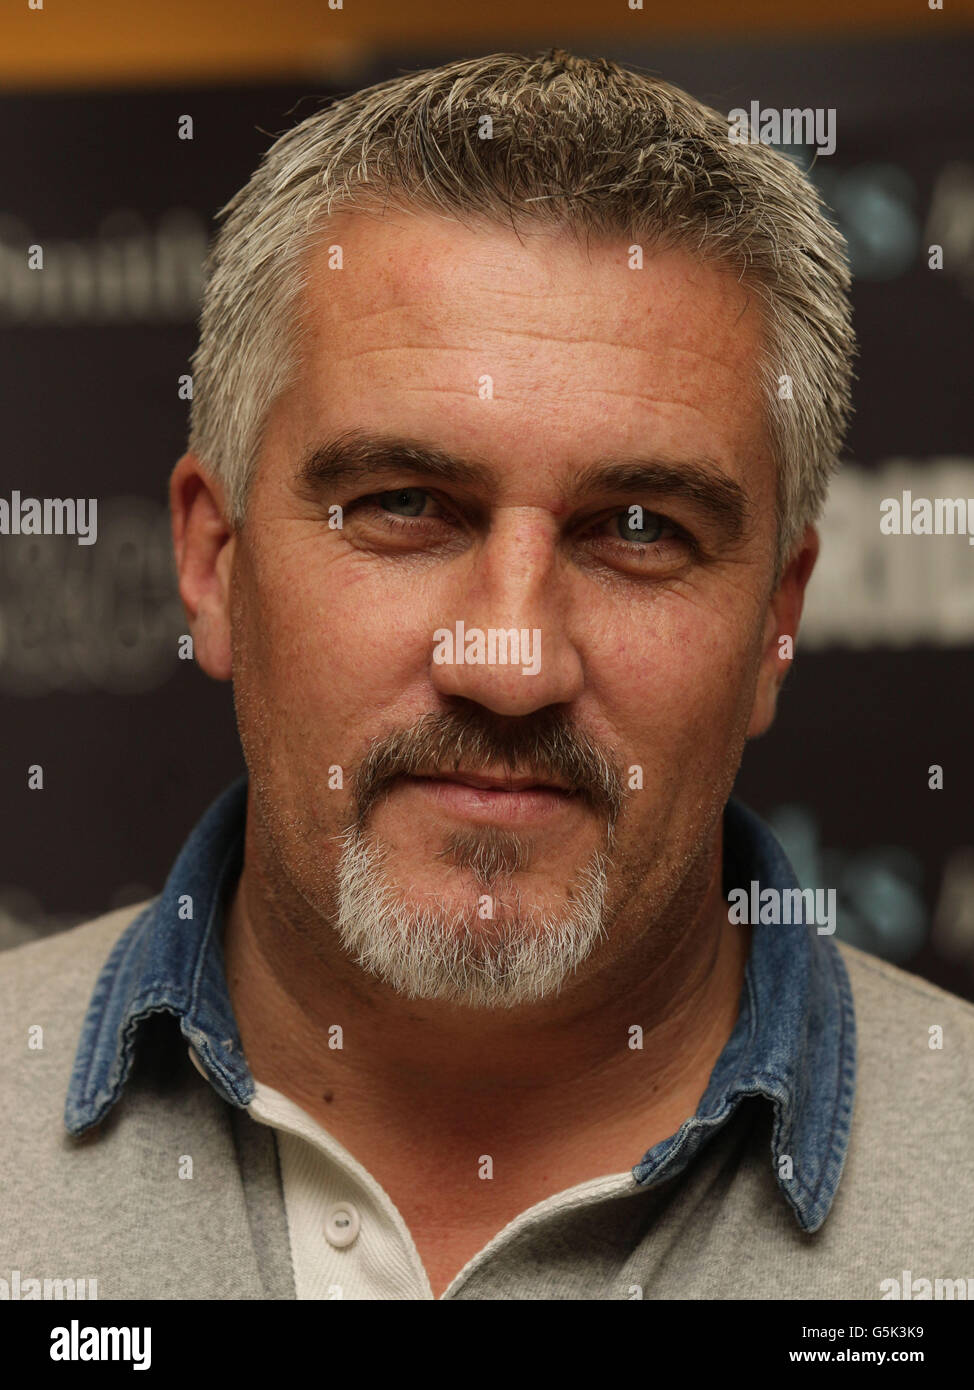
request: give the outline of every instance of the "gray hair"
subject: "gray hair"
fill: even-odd
[[[224,221],[206,262],[199,346],[194,356],[189,448],[226,487],[230,525],[242,526],[269,410],[300,367],[302,298],[309,259],[333,210],[423,209],[462,221],[477,216],[517,229],[518,219],[687,252],[732,271],[763,303],[765,333],[758,373],[777,472],[778,572],[805,529],[821,512],[849,418],[854,341],[849,301],[850,278],[843,239],[826,214],[816,190],[789,158],[764,145],[731,142],[728,119],[668,83],[600,59],[588,59],[553,50],[534,57],[497,53],[398,77],[338,100],[286,132],[268,149],[250,180],[216,216]],[[481,138],[484,116],[492,120],[491,138]]]

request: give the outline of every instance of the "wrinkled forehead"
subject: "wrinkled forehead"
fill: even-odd
[[[569,344],[582,344],[586,324],[597,319],[613,339],[639,346],[658,328],[689,346],[704,348],[713,334],[734,336],[744,348],[750,337],[759,337],[763,327],[757,305],[746,286],[729,270],[673,247],[642,245],[626,237],[596,237],[542,224],[520,224],[517,232],[481,218],[472,223],[417,212],[380,215],[345,211],[334,216],[309,255],[300,315],[306,330],[371,319],[394,311],[415,322],[463,322],[465,305],[470,323],[507,331],[545,331]],[[491,318],[484,324],[477,314],[489,302]]]
[[[637,450],[707,457],[766,505],[770,458],[759,364],[765,330],[757,299],[730,272],[672,248],[641,247],[625,238],[579,238],[549,226],[514,231],[491,224],[468,226],[445,218],[398,212],[385,217],[346,212],[333,218],[308,259],[298,319],[301,336],[301,368],[289,404],[292,446],[299,449],[349,427],[392,432],[458,451],[475,452],[514,467],[578,467],[590,457]]]

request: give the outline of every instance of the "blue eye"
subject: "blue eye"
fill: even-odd
[[[616,520],[618,532],[621,539],[635,543],[652,543],[659,540],[670,523],[664,517],[640,507],[634,506],[618,514]]]
[[[417,516],[421,515],[425,507],[429,495],[425,490],[417,488],[407,488],[382,493],[377,495],[378,504],[385,510],[392,511],[397,509],[403,514],[410,516]]]

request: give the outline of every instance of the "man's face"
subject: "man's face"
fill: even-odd
[[[782,614],[771,613],[775,485],[757,373],[762,331],[755,300],[733,277],[672,251],[646,254],[642,269],[632,268],[626,242],[586,245],[550,231],[471,230],[430,216],[336,217],[309,267],[304,365],[294,387],[273,408],[243,530],[232,542],[232,666],[239,727],[261,823],[279,870],[313,912],[323,939],[336,927],[359,961],[400,989],[472,1003],[517,1002],[557,987],[585,956],[618,953],[659,923],[712,856],[745,739],[771,722]],[[196,648],[202,665],[219,673],[220,619],[211,617]],[[314,451],[342,436],[356,473],[335,473],[336,451],[299,476]],[[499,661],[511,628],[528,639],[516,663]],[[464,776],[512,781],[513,790],[443,779]],[[423,941],[424,959],[409,955],[408,937]],[[490,634],[504,633],[491,661]]]

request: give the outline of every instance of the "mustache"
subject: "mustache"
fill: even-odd
[[[359,826],[397,778],[502,767],[512,774],[562,782],[571,791],[581,795],[614,826],[625,800],[624,779],[612,753],[603,751],[553,706],[522,717],[497,716],[478,706],[465,711],[427,712],[410,728],[381,736],[372,742],[354,778],[353,794]]]

